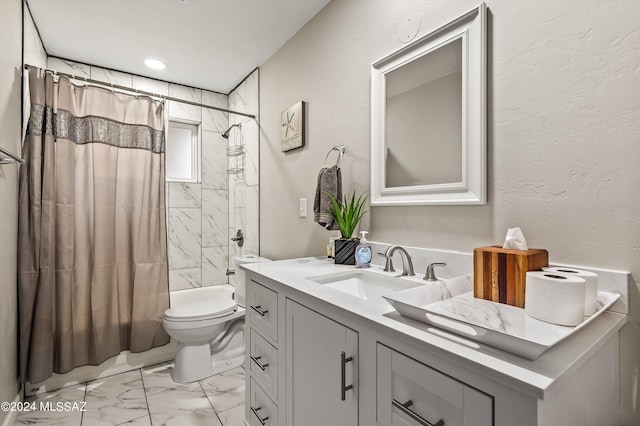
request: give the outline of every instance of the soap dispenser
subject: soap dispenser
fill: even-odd
[[[371,246],[366,238],[367,231],[360,231],[361,237],[360,242],[355,251],[355,260],[357,268],[369,268],[372,259],[372,255]]]

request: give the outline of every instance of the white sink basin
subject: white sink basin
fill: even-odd
[[[337,290],[364,300],[369,300],[377,302],[383,301],[382,296],[397,291],[408,289],[422,285],[423,283],[395,277],[389,277],[374,272],[358,270],[349,271],[312,277],[307,277],[307,279],[331,289]]]
[[[473,289],[473,275],[467,275],[460,277],[435,281],[424,281],[422,286],[403,291],[400,291],[384,295],[384,297],[401,315],[410,317],[415,319],[422,316],[422,312],[416,313],[415,308],[451,298],[467,292]]]

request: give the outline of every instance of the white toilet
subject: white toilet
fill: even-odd
[[[171,308],[166,310],[163,323],[165,330],[177,343],[177,347],[173,377],[174,381],[182,383],[194,382],[226,370],[242,365],[244,361],[244,339],[243,335],[244,321],[244,273],[239,271],[238,264],[268,261],[267,259],[252,255],[235,258],[236,269],[236,296],[234,301],[234,288],[229,285],[213,286],[175,292],[171,293]]]

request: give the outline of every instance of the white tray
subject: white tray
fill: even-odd
[[[524,309],[473,297],[473,291],[433,303],[423,304],[426,300],[424,294],[430,291],[427,285],[397,292],[383,296],[401,315],[435,326],[476,341],[484,343],[528,359],[534,360],[547,350],[594,320],[620,298],[619,294],[598,291],[597,311],[593,315],[586,317],[582,323],[574,327],[562,326],[544,322],[526,315]]]

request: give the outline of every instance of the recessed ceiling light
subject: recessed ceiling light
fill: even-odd
[[[146,59],[145,58],[144,63],[147,67],[157,70],[161,70],[166,68],[166,64],[159,60],[153,59]]]

